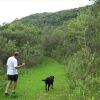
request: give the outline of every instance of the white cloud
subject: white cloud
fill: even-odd
[[[63,10],[74,8],[91,4],[92,3],[87,0],[0,0],[0,24],[2,24],[4,22],[10,22],[14,20],[16,18],[21,18],[27,16],[31,14],[37,13],[48,12],[53,12]]]

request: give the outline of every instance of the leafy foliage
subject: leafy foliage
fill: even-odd
[[[20,51],[22,59],[26,60],[28,66],[33,66],[33,65],[41,63],[45,56],[51,57],[66,65],[66,78],[68,79],[67,84],[68,82],[68,90],[67,92],[72,95],[68,96],[71,98],[68,100],[75,100],[73,99],[82,100],[97,100],[100,98],[99,96],[100,90],[99,92],[100,84],[100,56],[99,58],[100,50],[100,7],[99,0],[97,0],[97,2],[90,6],[87,6],[82,8],[62,11],[54,13],[50,13],[36,14],[28,16],[19,20],[18,19],[13,22],[9,24],[7,24],[7,23],[0,27],[0,58],[0,65],[3,65],[3,60],[5,63],[5,60],[7,56],[12,54],[12,52],[17,51],[15,50]]]

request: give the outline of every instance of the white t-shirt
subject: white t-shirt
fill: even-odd
[[[16,58],[13,56],[12,56],[8,58],[7,63],[7,75],[13,75],[18,74],[18,72],[16,68],[14,68],[18,66],[18,62]]]

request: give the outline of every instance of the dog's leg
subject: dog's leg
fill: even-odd
[[[51,87],[53,90],[53,84],[52,82]]]
[[[48,90],[49,92],[50,85],[49,83],[48,86]]]
[[[45,90],[47,90],[47,83],[45,83]]]
[[[52,83],[52,88],[53,90],[54,86],[53,84],[55,83]]]

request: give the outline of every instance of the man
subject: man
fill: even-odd
[[[15,93],[17,84],[18,76],[17,68],[19,68],[24,67],[25,63],[23,63],[20,65],[18,65],[18,61],[17,60],[19,57],[19,52],[15,52],[13,56],[9,57],[7,61],[7,71],[8,81],[5,91],[5,96],[8,96],[8,91],[10,86],[13,80],[14,84],[13,88],[12,93]]]

